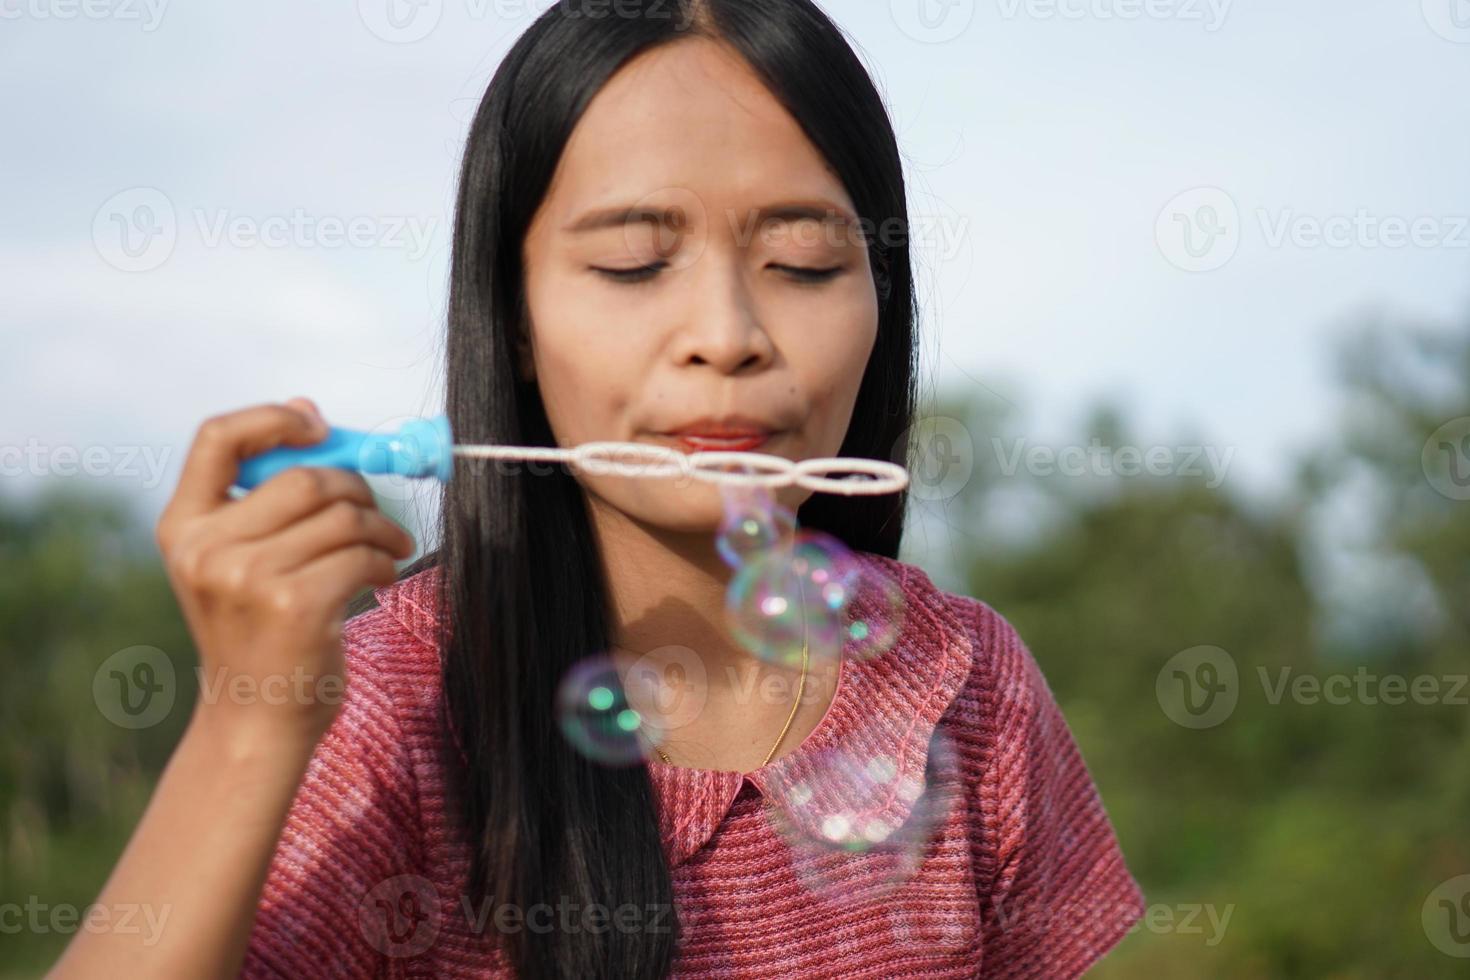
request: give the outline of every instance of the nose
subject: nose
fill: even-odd
[[[679,366],[708,366],[723,374],[753,373],[769,365],[775,358],[775,346],[762,324],[758,311],[740,271],[733,262],[721,262],[710,248],[696,264],[697,282],[681,329],[674,343],[674,358]]]

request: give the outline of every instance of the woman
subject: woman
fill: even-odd
[[[143,897],[171,908],[172,927],[152,949],[118,935],[79,935],[54,975],[243,976],[1078,976],[1130,928],[1142,904],[1092,783],[1035,662],[1008,623],[982,602],[938,591],[920,570],[897,561],[904,499],[776,491],[777,502],[854,551],[868,581],[893,583],[896,638],[879,656],[859,657],[829,638],[803,644],[801,665],[754,660],[724,625],[730,570],[712,544],[725,504],[713,486],[461,461],[442,503],[442,547],[395,577],[413,543],[376,510],[360,476],[332,470],[287,471],[240,500],[226,494],[237,460],[279,444],[311,444],[326,431],[307,400],[223,415],[203,425],[157,535],[206,670],[259,681],[303,671],[317,682],[293,699],[203,699],[101,901]],[[448,336],[447,410],[458,441],[522,446],[629,440],[684,449],[752,448],[793,459],[835,455],[901,459],[914,405],[915,315],[900,157],[880,96],[837,28],[807,0],[555,4],[517,41],[490,84],[469,132],[457,205]],[[562,730],[551,707],[577,663],[608,650],[627,697],[660,737],[637,765],[612,765]],[[680,678],[677,704],[631,682],[636,675]],[[341,624],[343,603],[373,585],[379,605]],[[345,672],[345,699],[327,682]]]

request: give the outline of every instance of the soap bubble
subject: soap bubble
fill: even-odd
[[[723,515],[716,539],[716,547],[723,561],[733,568],[738,568],[762,552],[789,543],[796,528],[796,517],[790,510],[776,503],[768,488],[752,485],[721,484]]]
[[[963,835],[949,834],[947,824],[960,805],[964,782],[950,739],[937,729],[931,739],[925,773],[906,772],[896,755],[884,752],[860,753],[851,742],[815,753],[805,775],[792,778],[779,789],[783,799],[766,810],[771,825],[791,849],[792,865],[802,886],[816,898],[852,902],[884,898],[913,879],[931,858],[948,860],[936,851],[968,847]]]
[[[862,560],[837,538],[819,531],[804,529],[796,534],[797,547],[792,558],[797,574],[818,587],[825,607],[841,616],[843,653],[862,660],[872,660],[887,652],[896,642],[905,618],[905,598],[900,584],[889,572],[872,560]]]
[[[894,647],[905,621],[905,598],[899,581],[876,563],[864,561],[833,536],[816,530],[802,529],[796,532],[789,547],[775,547],[749,556],[732,577],[727,594],[727,612],[734,636],[758,658],[785,666],[799,665],[804,625],[811,644],[826,649],[841,647],[843,654],[862,660],[876,659]]]
[[[757,658],[780,666],[799,667],[804,643],[809,650],[830,651],[838,646],[844,626],[843,615],[850,593],[851,562],[848,552],[828,536],[799,531],[789,547],[772,548],[748,558],[733,575],[727,590],[726,617],[735,638]]]
[[[809,583],[817,589],[822,605],[835,614],[841,614],[847,609],[863,574],[863,565],[852,551],[836,537],[818,530],[803,529],[797,533],[791,559],[794,571],[801,576],[803,583]]]
[[[645,760],[645,743],[658,741],[656,733],[629,704],[614,663],[608,655],[600,654],[581,660],[570,669],[559,684],[556,699],[556,715],[560,729],[573,747],[591,760],[610,766],[630,765]]]
[[[848,605],[843,639],[845,653],[861,660],[872,660],[881,656],[894,646],[903,627],[906,603],[901,586],[888,572],[871,563],[858,566],[849,585],[854,599]]]

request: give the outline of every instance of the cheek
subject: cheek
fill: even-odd
[[[793,368],[811,401],[814,425],[812,434],[824,443],[823,452],[836,452],[846,431],[866,367],[876,339],[878,318],[876,304],[870,292],[856,289],[837,293],[799,319],[800,329],[792,333],[787,347]]]
[[[641,373],[637,366],[641,353],[626,341],[628,334],[599,311],[588,290],[565,276],[548,276],[528,280],[527,302],[530,313],[536,379],[551,427],[559,442],[565,445],[612,438],[624,438],[616,424],[625,414]]]

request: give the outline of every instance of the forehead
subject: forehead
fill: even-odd
[[[839,179],[795,120],[734,51],[708,39],[692,37],[645,52],[617,71],[592,100],[570,137],[544,203],[544,213],[555,228],[563,228],[586,210],[656,199],[661,191],[693,192],[709,208],[757,208],[777,199],[826,198],[850,211],[853,207]]]

